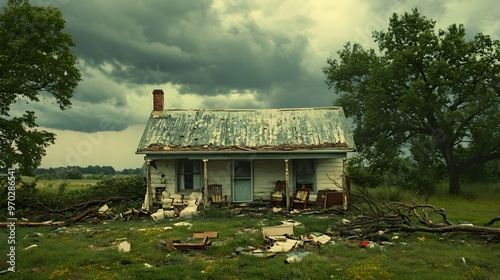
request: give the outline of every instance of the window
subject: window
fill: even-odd
[[[307,188],[311,190],[311,191],[315,191],[315,170],[314,161],[311,159],[299,159],[293,160],[294,166],[294,176],[296,188]]]
[[[180,160],[178,167],[178,188],[179,192],[194,190],[200,190],[202,184],[201,165],[201,161],[197,160]]]

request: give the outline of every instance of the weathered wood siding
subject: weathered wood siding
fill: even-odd
[[[176,193],[176,187],[175,164],[175,160],[155,160],[156,168],[152,167],[150,168],[151,178],[151,186],[153,190],[154,195],[156,188],[165,188],[171,194]],[[162,175],[166,175],[163,177],[162,179]]]
[[[253,195],[254,201],[270,199],[270,194],[274,191],[276,181],[281,180],[285,180],[285,164],[283,159],[273,159],[269,160],[253,160]],[[340,185],[342,185],[342,179],[343,161],[340,157],[339,159],[320,159],[316,160],[316,177],[317,190],[330,189],[339,189],[331,180],[330,178],[334,179]],[[156,160],[156,169],[151,166],[151,183],[153,190],[156,188],[165,188],[171,194],[177,193],[175,167],[176,165],[175,160]],[[209,184],[222,184],[223,188],[223,195],[232,196],[232,160],[211,160],[207,162],[208,178]],[[293,186],[293,163],[289,162],[290,182]],[[316,193],[311,193],[310,200],[315,201],[316,197]],[[293,194],[293,188],[289,191]],[[162,180],[162,174],[165,175]]]
[[[232,162],[229,160],[210,160],[207,162],[208,182],[210,184],[221,184],[222,186],[223,195],[228,195],[228,201],[231,196],[232,182]]]
[[[257,201],[262,199],[265,200],[269,200],[271,194],[275,189],[275,185],[276,181],[281,180],[285,180],[285,164],[284,160],[254,160],[254,200]]]
[[[337,186],[331,179],[335,180],[337,184],[342,185],[343,160],[340,158],[336,159],[320,159],[316,160],[317,187],[318,190],[329,189],[337,189],[341,190]]]

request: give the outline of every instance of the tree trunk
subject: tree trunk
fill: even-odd
[[[455,166],[448,166],[449,184],[449,193],[452,195],[458,195],[460,192],[460,173],[459,169]]]
[[[460,170],[456,163],[453,153],[453,143],[449,141],[443,141],[442,143],[438,143],[439,148],[445,160],[447,167],[448,172],[449,188],[449,193],[452,195],[458,195],[460,192]]]

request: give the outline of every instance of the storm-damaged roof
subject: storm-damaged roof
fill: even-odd
[[[219,109],[168,109],[159,114],[151,114],[137,149],[137,153],[180,151],[281,151],[314,150],[328,149],[326,150],[352,151],[356,149],[342,107],[326,107],[324,108],[265,109],[243,109],[239,110]]]

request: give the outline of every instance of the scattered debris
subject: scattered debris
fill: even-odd
[[[125,241],[122,242],[117,245],[119,253],[120,252],[130,252],[131,248],[131,244],[129,242]]]
[[[185,243],[181,242],[178,240],[172,240],[172,247],[178,250],[182,250],[197,249],[205,250],[207,246],[210,246],[210,243],[208,241],[208,236],[205,236],[200,242],[194,243]],[[170,242],[166,241],[166,245],[167,244]]]
[[[273,213],[277,213],[282,211],[282,208],[277,207],[273,207],[272,209]]]
[[[317,243],[324,244],[328,243],[331,239],[331,237],[322,233],[316,232],[312,232],[308,237],[309,240],[310,238],[313,242]]]
[[[163,209],[159,209],[156,213],[151,214],[151,218],[155,221],[163,220],[165,217],[164,211]]]
[[[144,266],[147,268],[152,268],[152,265],[148,264],[149,263],[144,263]]]
[[[43,234],[38,232],[32,232],[34,233],[30,233],[24,236],[26,237],[22,238],[25,239],[28,237],[39,237],[43,236]]]
[[[173,225],[175,226],[186,226],[190,227],[194,226],[190,223],[186,222],[178,222]]]
[[[287,259],[285,260],[285,264],[296,263],[300,262],[306,255],[310,254],[310,252],[295,252],[287,254],[286,253]]]
[[[282,221],[282,224],[285,225],[290,225],[290,224],[294,226],[298,226],[302,224],[301,223],[297,221],[289,219],[289,220]]]
[[[193,232],[193,237],[183,241],[180,240],[170,239],[159,241],[160,245],[169,251],[176,250],[186,251],[184,250],[198,249],[205,250],[209,246],[211,246],[211,241],[209,241],[209,238],[218,238],[218,232]]]
[[[210,238],[218,238],[218,232],[194,232],[193,234],[193,238],[204,238],[206,236]]]
[[[235,248],[234,253],[237,254],[242,254],[249,255],[257,257],[267,258],[271,258],[277,255],[273,252],[270,252],[253,247],[249,246],[247,247],[239,247]]]
[[[269,236],[276,236],[293,235],[293,224],[289,224],[285,225],[275,226],[263,227],[261,231],[264,237],[265,238]]]
[[[109,210],[110,209],[107,204],[104,204],[103,206],[98,209],[98,211],[101,215],[102,214]]]
[[[269,236],[270,239],[275,241],[274,242],[273,246],[268,249],[268,251],[273,252],[287,252],[291,250],[297,243],[297,240],[290,239],[285,237],[275,236]]]
[[[32,245],[31,245],[25,248],[24,250],[28,250],[32,248],[38,247],[38,245],[34,244]]]

